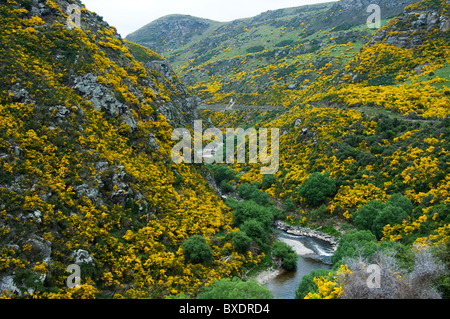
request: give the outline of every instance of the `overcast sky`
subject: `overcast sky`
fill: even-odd
[[[163,16],[171,14],[186,14],[198,17],[224,22],[247,17],[251,17],[263,12],[276,9],[299,6],[307,4],[330,2],[335,0],[82,0],[88,10],[93,11],[101,16],[111,25],[117,28],[122,37],[126,37],[130,33],[151,22]]]

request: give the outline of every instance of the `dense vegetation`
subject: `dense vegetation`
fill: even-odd
[[[247,278],[263,268],[279,265],[287,270],[295,270],[297,256],[290,247],[273,238],[272,223],[279,218],[291,224],[311,227],[341,237],[331,271],[318,270],[305,277],[295,294],[299,298],[449,298],[450,186],[450,91],[448,84],[450,53],[449,29],[439,22],[450,20],[447,1],[424,0],[400,10],[394,4],[391,13],[396,15],[379,31],[370,30],[358,20],[348,18],[357,11],[345,7],[346,1],[266,13],[253,19],[224,25],[193,19],[201,34],[165,44],[170,52],[163,52],[174,64],[179,76],[172,73],[159,53],[120,38],[116,30],[76,1],[55,0],[33,1],[0,0],[0,246],[0,284],[9,283],[1,297],[37,298],[272,298],[270,291]],[[231,97],[256,107],[248,110],[220,112],[205,110],[200,115],[203,122],[221,129],[232,127],[280,128],[280,170],[274,175],[260,175],[261,164],[173,164],[171,159],[173,127],[192,128],[198,105],[192,104],[192,92],[208,103],[227,103]],[[370,290],[366,284],[368,265],[380,264],[385,284],[380,290]],[[82,6],[82,28],[68,28],[66,10],[70,3]],[[81,287],[70,289],[66,286],[67,266],[75,263],[81,266]],[[260,112],[258,105],[273,104],[271,111]],[[191,50],[200,43],[211,43],[210,51],[201,46]],[[179,79],[191,86],[188,90]]]

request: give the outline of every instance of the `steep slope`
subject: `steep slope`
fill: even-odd
[[[122,40],[114,28],[86,9],[79,1],[50,0],[2,1],[0,5],[1,47],[0,60],[0,290],[3,296],[46,298],[138,297],[160,298],[182,292],[195,295],[202,286],[220,277],[238,273],[243,263],[256,261],[250,256],[237,253],[228,239],[221,237],[232,231],[230,213],[202,176],[202,166],[173,165],[170,155],[173,144],[171,140],[172,126],[188,126],[196,117],[197,98],[191,96],[162,58],[148,49]],[[194,235],[203,235],[212,258],[203,264],[186,259],[181,244]],[[67,289],[68,266],[75,263],[81,266],[81,288]],[[67,9],[74,4],[81,7],[81,27],[69,27]]]

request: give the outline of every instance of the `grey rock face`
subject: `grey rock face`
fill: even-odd
[[[21,102],[27,104],[32,103],[33,101],[29,93],[26,89],[22,88],[20,84],[18,83],[16,83],[16,84],[12,86],[8,92],[14,96],[12,98],[14,102]]]
[[[88,251],[82,249],[78,249],[78,250],[73,251],[70,256],[70,257],[75,259],[75,263],[79,265],[84,263],[87,264],[95,264],[95,262],[94,258],[90,255]]]
[[[398,18],[400,23],[404,27],[399,27],[395,24],[391,29],[397,33],[394,35],[389,35],[385,30],[381,30],[373,36],[371,43],[372,44],[385,40],[388,44],[396,46],[400,48],[407,48],[409,49],[414,48],[420,45],[424,42],[424,36],[433,30],[437,29],[442,32],[447,32],[450,28],[450,18],[448,17],[448,13],[439,12],[435,10],[428,10],[430,11],[409,12],[399,16]]]
[[[74,80],[74,89],[78,91],[82,97],[86,98],[92,102],[95,109],[99,111],[104,111],[110,115],[119,115],[124,123],[125,123],[134,131],[137,127],[137,123],[132,114],[130,109],[126,104],[122,103],[113,95],[113,91],[109,88],[99,83],[96,76],[90,73],[89,73],[81,77],[76,77]]]
[[[87,185],[87,184],[84,184],[74,187],[75,193],[76,191],[77,196],[81,197],[85,196],[92,200],[92,201],[97,202],[99,196],[99,192],[97,188],[92,188]]]
[[[52,251],[51,246],[51,242],[45,239],[34,234],[31,234],[28,239],[24,239],[25,243],[32,246],[31,252],[34,254],[35,258],[40,260],[41,263],[44,263],[51,264],[51,253]],[[40,216],[41,212],[39,211],[35,211],[32,216]]]
[[[6,291],[10,294],[15,294],[20,295],[21,293],[21,291],[14,282],[14,277],[12,276],[6,276],[0,279],[0,291]]]
[[[450,19],[448,19],[445,17],[446,18],[442,18],[440,24],[440,31],[442,32],[446,32],[450,30]]]
[[[88,73],[82,77],[78,77],[74,79],[75,84],[74,88],[84,97],[87,97],[93,104],[96,110],[104,110],[113,115],[119,114],[120,115],[124,114],[129,111],[128,107],[124,104],[119,102],[111,93],[111,89],[99,83],[96,76],[90,73]]]
[[[146,64],[146,68],[147,67],[156,71],[167,79],[172,79],[173,73],[171,69],[166,61],[154,60],[156,61],[151,61]]]

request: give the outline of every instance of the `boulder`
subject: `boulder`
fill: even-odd
[[[45,263],[49,265],[51,264],[51,253],[52,251],[51,246],[51,242],[45,239],[34,234],[31,234],[28,239],[24,240],[26,244],[31,245],[31,251],[36,259],[39,259],[41,263]],[[33,213],[33,217],[37,216],[36,215],[40,216],[40,211],[37,211]]]
[[[73,251],[70,255],[70,257],[74,259],[74,260],[77,265],[86,264],[90,264],[94,265],[96,263],[95,262],[94,258],[90,255],[88,251],[81,249],[80,249]]]
[[[12,276],[5,276],[0,279],[0,292],[6,291],[10,294],[12,294],[21,295],[21,291],[16,285],[14,281],[14,277]]]
[[[91,73],[74,78],[74,88],[81,96],[90,100],[96,110],[105,112],[110,115],[117,115],[121,116],[122,120],[128,124],[133,131],[138,126],[134,119],[128,106],[118,100],[118,98],[111,89],[102,84],[97,81],[97,77]]]
[[[440,23],[440,31],[442,32],[446,32],[450,30],[450,19],[442,19]]]

